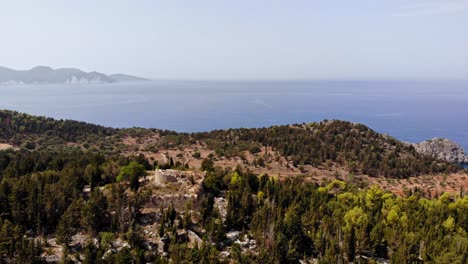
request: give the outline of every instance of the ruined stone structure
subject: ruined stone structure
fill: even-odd
[[[177,182],[177,177],[180,173],[178,171],[174,170],[164,170],[156,169],[155,172],[155,184],[158,185],[162,185],[164,184]]]
[[[193,185],[197,183],[201,183],[204,177],[204,173],[196,173],[192,171],[184,171],[168,169],[169,170],[165,170],[155,169],[155,185],[162,185],[172,183],[177,183],[185,185]]]
[[[168,169],[170,170],[164,170],[156,169],[154,176],[154,185],[159,187],[153,190],[153,194],[150,199],[148,206],[154,208],[167,207],[171,204],[177,208],[183,208],[188,201],[194,206],[198,205],[199,200],[202,190],[201,185],[203,181],[205,174],[197,171],[184,171]]]

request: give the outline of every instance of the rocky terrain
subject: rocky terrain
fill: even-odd
[[[468,156],[460,145],[453,141],[448,139],[442,138],[436,138],[419,143],[413,145],[418,152],[422,154],[428,155],[451,162],[456,163],[468,163]]]

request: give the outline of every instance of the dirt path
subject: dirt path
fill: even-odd
[[[0,150],[4,150],[9,149],[14,147],[12,145],[0,143]]]

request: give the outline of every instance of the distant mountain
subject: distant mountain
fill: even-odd
[[[15,70],[4,67],[0,67],[0,84],[74,84],[108,83],[130,81],[142,81],[147,79],[145,79],[133,76],[120,74],[110,75],[110,76],[97,72],[85,72],[81,70],[72,68],[66,68],[56,69],[46,66],[38,66],[28,70]]]
[[[143,78],[130,75],[122,74],[112,74],[108,76],[110,77],[110,78],[118,82],[129,82],[144,81],[148,81],[148,79]]]

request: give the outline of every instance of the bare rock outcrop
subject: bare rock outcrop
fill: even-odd
[[[416,151],[422,154],[431,156],[448,161],[454,163],[468,163],[468,156],[460,145],[451,140],[443,138],[436,138],[419,143],[412,145],[415,147]]]

